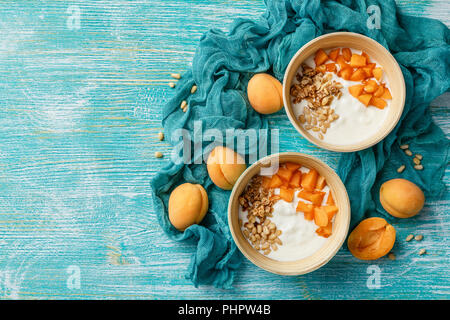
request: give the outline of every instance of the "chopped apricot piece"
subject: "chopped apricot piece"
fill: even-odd
[[[297,205],[296,210],[298,212],[302,212],[305,214],[314,214],[314,205],[310,204],[300,201],[299,201]],[[312,217],[311,219],[308,220],[312,220]]]
[[[392,96],[388,88],[384,88],[384,91],[382,96],[380,97],[387,100],[391,100],[392,98]]]
[[[265,188],[270,188],[271,178],[267,177],[268,176],[263,176],[262,179],[262,187]]]
[[[335,205],[335,203],[331,192],[330,190],[326,203],[328,205]]]
[[[366,58],[366,65],[368,65],[370,61],[370,57],[369,56],[366,52],[362,52],[361,55]],[[370,64],[374,65],[376,64],[372,63]]]
[[[346,63],[346,62],[343,56],[341,55],[340,54],[337,58],[336,62],[339,64],[341,70],[342,70],[346,68],[350,68],[350,65]]]
[[[374,76],[373,75],[372,68],[370,68],[366,66],[367,67],[362,67],[362,68],[364,71],[366,75],[366,78],[370,78]]]
[[[337,69],[335,64],[333,63],[327,63],[329,64],[325,64],[326,68],[326,71],[331,72],[337,71],[335,70]]]
[[[352,68],[348,67],[347,68],[341,69],[338,74],[341,77],[345,80],[350,80],[352,76],[353,71]]]
[[[281,187],[280,190],[280,195],[281,199],[285,200],[287,202],[292,202],[294,197],[294,193],[295,191],[294,189],[290,189],[283,187]]]
[[[327,68],[325,64],[321,65],[316,67],[316,71],[323,73],[325,73],[327,70]]]
[[[293,171],[298,170],[301,166],[302,165],[297,163],[291,162],[287,162],[286,161],[285,166],[288,170]]]
[[[374,97],[381,97],[383,95],[384,91],[385,90],[383,86],[379,85],[377,89],[373,94]]]
[[[356,54],[354,54],[351,56],[350,65],[351,67],[355,67],[357,68],[366,66],[366,59],[364,56]]]
[[[329,59],[327,55],[323,49],[319,49],[316,53],[314,59],[316,66],[319,66],[326,62]]]
[[[366,106],[368,106],[371,100],[372,96],[371,94],[363,94],[358,97],[358,100]]]
[[[280,167],[277,173],[276,173],[279,177],[285,181],[290,181],[290,179],[293,173],[292,171],[286,168],[282,167]]]
[[[351,76],[350,80],[353,81],[360,81],[365,79],[366,78],[366,74],[362,68],[358,68]]]
[[[331,221],[331,220],[338,211],[338,208],[336,206],[332,205],[326,205],[328,206],[323,206],[323,207],[327,214],[329,221]]]
[[[324,227],[328,225],[328,216],[326,212],[323,208],[324,207],[315,207],[314,210],[314,220],[315,224],[321,227]]]
[[[289,183],[289,186],[293,188],[299,188],[300,186],[302,175],[301,171],[296,171],[298,172],[294,172]]]
[[[378,89],[378,85],[376,81],[374,80],[369,80],[366,84],[364,88],[364,91],[368,93],[373,93]]]
[[[330,55],[328,55],[331,60],[336,62],[338,56],[340,52],[340,48],[336,48],[338,49],[331,50],[329,54]]]
[[[321,192],[312,192],[304,190],[302,190],[298,193],[298,197],[312,202],[315,205],[321,206],[325,193]]]
[[[275,175],[272,176],[271,181],[269,187],[272,188],[277,188],[281,186],[282,186],[283,182],[282,180],[279,176],[275,174]]]
[[[348,89],[350,94],[354,97],[356,98],[361,95],[362,92],[364,88],[364,85],[359,84],[359,85],[350,86]]]
[[[317,181],[318,176],[318,172],[314,169],[309,169],[311,170],[307,173],[306,173],[304,177],[302,177],[301,185],[305,190],[309,191],[313,191],[315,188]]]
[[[321,190],[326,186],[326,181],[325,177],[321,176],[319,176],[317,181],[316,188],[316,189]]]
[[[345,61],[347,61],[347,62],[351,60],[352,54],[351,50],[348,48],[343,48],[342,51],[342,55]]]
[[[374,106],[380,109],[384,109],[387,105],[387,103],[384,99],[375,97],[372,97],[369,104]]]
[[[319,227],[316,231],[316,233],[320,236],[327,238],[332,234],[332,224],[330,221],[327,226],[323,227]]]
[[[374,68],[372,71],[374,77],[379,81],[381,80],[382,76],[382,69],[378,67],[379,68]]]
[[[376,64],[374,63],[368,63],[367,62],[366,67],[371,69],[372,70],[375,68]],[[367,57],[366,60],[367,58],[366,62],[370,61],[369,60]]]

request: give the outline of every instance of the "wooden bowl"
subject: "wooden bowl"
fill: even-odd
[[[337,252],[341,247],[346,238],[349,227],[351,213],[349,199],[344,185],[338,176],[331,168],[321,161],[316,158],[305,154],[292,152],[287,152],[268,156],[256,162],[248,168],[240,177],[234,186],[230,198],[228,208],[228,221],[232,236],[236,244],[242,253],[253,263],[264,270],[281,275],[299,275],[311,272],[326,264]],[[272,163],[274,166],[287,161],[301,164],[309,168],[313,168],[317,170],[319,174],[325,177],[339,211],[335,217],[332,234],[321,248],[316,252],[310,256],[296,261],[278,261],[265,256],[252,247],[250,243],[245,239],[239,225],[239,204],[238,199],[253,176],[257,175],[263,167],[270,167]]]
[[[372,146],[379,142],[387,136],[397,124],[403,111],[406,92],[404,79],[400,68],[394,57],[380,44],[374,40],[360,34],[348,32],[336,32],[317,37],[306,44],[297,52],[291,60],[286,70],[283,82],[283,94],[284,106],[291,123],[297,130],[301,134],[312,143],[322,148],[334,151],[343,152],[352,152],[362,150]],[[331,144],[323,141],[315,137],[305,130],[295,116],[291,102],[290,91],[293,79],[302,63],[319,49],[330,49],[337,47],[347,47],[352,49],[361,50],[365,52],[379,63],[388,79],[393,98],[389,107],[389,111],[383,124],[376,134],[356,144],[340,145]]]

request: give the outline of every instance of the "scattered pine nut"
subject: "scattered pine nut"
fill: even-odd
[[[187,110],[188,106],[187,105],[181,110],[185,113]]]
[[[416,165],[415,164],[414,169],[419,170],[423,170],[423,165],[419,164],[420,165]]]
[[[412,156],[412,151],[408,149],[407,149],[404,151],[406,155],[411,156]]]
[[[169,86],[172,88],[176,87],[175,86],[175,83],[173,82],[169,82]]]
[[[197,86],[195,85],[193,85],[190,92],[192,93],[190,94],[194,94],[196,92],[197,88]]]
[[[391,260],[396,260],[396,258],[395,254],[391,252],[391,253],[388,254],[388,258]]]
[[[415,157],[416,158],[420,160],[424,159],[422,158],[424,157],[420,154],[416,154]]]
[[[181,103],[180,108],[183,109],[187,106],[187,104],[186,100],[183,100]]]
[[[405,145],[401,145],[400,148],[400,149],[405,150],[409,148],[409,145],[407,144],[403,144]]]
[[[414,235],[413,234],[409,234],[406,238],[407,243],[408,242],[411,241],[414,237]]]
[[[405,170],[406,166],[405,165],[401,165],[397,170],[398,173],[401,173]]]
[[[422,255],[426,253],[426,250],[425,249],[421,249],[419,252],[419,255]]]
[[[417,235],[413,238],[417,241],[419,241],[423,240],[423,235]]]
[[[178,73],[171,73],[171,77],[175,79],[180,79],[181,77],[182,76]]]
[[[414,158],[413,160],[414,164],[419,165],[421,164],[421,162],[418,158]]]
[[[164,133],[163,132],[159,132],[158,134],[158,138],[160,141],[164,140]]]
[[[162,153],[158,151],[159,152],[155,152],[155,157],[158,158],[162,158],[163,156],[163,154]]]

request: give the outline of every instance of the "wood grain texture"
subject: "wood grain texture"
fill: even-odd
[[[270,274],[245,261],[237,277],[234,290],[220,290],[206,286],[195,289],[183,276],[194,245],[170,241],[159,227],[152,204],[149,180],[167,160],[153,158],[154,151],[170,152],[169,144],[158,141],[157,134],[161,129],[161,106],[173,93],[168,86],[170,72],[183,72],[190,66],[200,36],[211,27],[224,30],[237,17],[257,18],[265,9],[262,1],[205,0],[73,1],[0,1],[0,108],[0,298],[51,299],[143,299],[189,298],[248,299],[425,298],[450,298],[449,259],[449,195],[428,202],[421,215],[395,225],[399,239],[394,248],[398,260],[381,259],[375,262],[357,261],[344,249],[324,267],[306,276],[287,277]],[[337,155],[317,148],[301,138],[290,124],[285,114],[281,112],[270,117],[270,125],[281,129],[280,150],[312,153],[336,169]],[[402,12],[438,18],[449,26],[449,5],[447,0],[423,1],[398,1]],[[449,93],[433,102],[432,112],[437,123],[449,134]],[[369,289],[366,284],[368,278],[367,267],[376,264],[381,270],[380,289]],[[80,270],[80,288],[67,285],[72,267]],[[403,239],[410,233],[425,235],[423,241],[406,243]],[[70,18],[78,8],[80,12],[79,30]],[[428,254],[422,257],[417,254],[419,248],[427,248]],[[444,181],[449,186],[450,176],[448,169]]]

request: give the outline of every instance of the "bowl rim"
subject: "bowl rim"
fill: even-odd
[[[275,274],[284,275],[300,275],[309,273],[314,271],[326,264],[333,258],[343,245],[348,235],[351,216],[351,211],[349,198],[345,186],[340,178],[334,170],[321,160],[313,156],[307,154],[296,152],[283,152],[266,156],[255,162],[244,171],[236,182],[232,190],[229,198],[227,210],[228,220],[228,224],[233,240],[241,253],[252,263],[262,269]],[[327,241],[334,240],[327,255],[319,259],[307,269],[304,268],[294,272],[281,271],[264,265],[252,257],[241,245],[237,238],[238,237],[233,227],[233,214],[232,210],[233,200],[238,197],[237,190],[247,176],[255,167],[259,167],[268,163],[275,157],[279,157],[280,163],[290,160],[282,160],[282,158],[289,157],[294,157],[299,158],[299,162],[305,159],[308,159],[322,169],[326,170],[328,175],[334,176],[334,179],[345,196],[339,200],[347,214],[343,218],[342,230],[340,230],[340,237],[330,238]],[[281,264],[285,261],[279,261],[265,257],[266,258]],[[311,257],[311,256],[296,261],[302,261]],[[251,250],[255,250],[253,247]],[[322,250],[323,246],[319,251]]]
[[[403,112],[406,98],[406,87],[403,74],[398,63],[391,53],[387,49],[374,39],[358,33],[352,32],[334,32],[322,35],[311,40],[305,44],[294,54],[285,70],[282,87],[283,103],[285,111],[291,123],[298,132],[306,139],[313,144],[324,149],[337,152],[351,152],[360,151],[371,147],[383,140],[395,128],[399,121]],[[400,74],[400,92],[398,93],[400,98],[399,103],[400,104],[399,109],[391,125],[374,139],[375,135],[358,143],[350,145],[336,145],[323,142],[317,138],[305,134],[298,123],[292,110],[288,108],[288,103],[290,106],[289,91],[291,90],[286,90],[286,85],[288,78],[288,74],[290,70],[295,63],[297,59],[304,50],[317,42],[322,40],[340,36],[348,36],[358,38],[362,40],[362,44],[365,41],[371,42],[377,49],[384,53],[393,64],[396,73]]]

